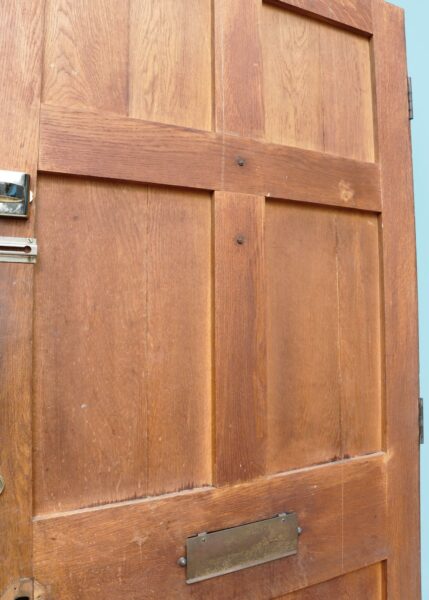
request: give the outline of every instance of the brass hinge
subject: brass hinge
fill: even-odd
[[[424,403],[423,398],[419,398],[419,440],[420,444],[424,444]]]
[[[414,115],[413,96],[412,79],[409,75],[408,78],[408,99],[409,119],[410,121],[414,119]]]

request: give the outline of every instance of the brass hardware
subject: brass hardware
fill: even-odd
[[[0,237],[0,262],[15,263],[36,263],[37,255],[38,250],[37,245],[37,240],[33,238],[3,237]]]
[[[0,216],[10,217],[27,218],[29,205],[31,201],[31,194],[29,189],[30,181],[30,177],[27,173],[12,171],[6,171],[0,170]]]
[[[190,584],[251,567],[296,554],[298,546],[299,529],[296,513],[283,513],[275,517],[209,533],[201,533],[186,540],[187,556],[178,558],[178,564],[186,569],[186,582]]]

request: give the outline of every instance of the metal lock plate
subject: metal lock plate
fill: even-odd
[[[6,262],[7,263],[36,263],[38,250],[37,245],[37,240],[33,238],[4,237],[0,237],[0,263]]]
[[[185,562],[187,571],[187,584],[194,583],[289,556],[297,553],[299,529],[296,513],[284,513],[272,518],[243,525],[210,533],[202,533],[186,540],[187,557]]]
[[[0,216],[24,218],[28,218],[28,209],[30,201],[30,192],[29,188],[30,182],[30,177],[27,173],[12,171],[6,171],[0,170]]]

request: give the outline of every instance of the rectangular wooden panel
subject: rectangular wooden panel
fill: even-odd
[[[265,2],[299,12],[313,18],[317,18],[335,23],[337,26],[348,29],[355,30],[367,35],[371,34],[373,30],[371,4],[368,0],[264,0]]]
[[[387,564],[387,598],[420,598],[421,588],[419,567],[420,561],[418,400],[419,388],[415,230],[413,202],[412,166],[407,101],[407,72],[404,33],[404,16],[402,10],[379,0],[373,0],[374,24],[374,60],[377,91],[378,150],[380,163],[383,206],[382,223],[383,265],[386,370],[386,446],[389,450],[388,491],[389,529],[391,556]]]
[[[230,600],[240,597],[250,600],[266,600],[386,559],[385,518],[385,468],[383,454],[295,472],[221,489],[187,492],[156,500],[148,500],[39,518],[35,522],[35,576],[40,582],[50,582],[50,594],[63,600],[88,600],[96,595],[117,598],[139,595],[142,600],[161,598],[168,589],[168,598],[220,598]],[[183,555],[186,538],[199,532],[216,530],[264,518],[286,510],[296,511],[302,530],[297,555],[190,586],[185,583],[185,572],[175,562]],[[355,510],[358,501],[362,501],[362,510]],[[356,552],[360,547],[363,552],[358,556]]]
[[[263,10],[262,41],[264,60],[265,129],[267,141],[326,152],[360,160],[374,161],[374,144],[370,44],[368,40],[357,35],[277,7],[265,5]]]
[[[129,23],[130,27],[129,82],[129,115],[138,118],[210,130],[212,118],[212,27],[211,0],[129,0],[130,6]],[[114,8],[109,10],[114,15]]]
[[[42,109],[39,169],[43,171],[58,172],[206,189],[245,193],[377,211],[380,207],[379,170],[377,165],[350,160],[316,152],[264,143],[253,140],[199,131],[126,118],[101,116],[93,113],[50,107],[45,105]],[[243,167],[237,164],[238,157],[244,159]]]
[[[215,337],[216,439],[216,482],[220,485],[253,478],[265,473],[266,411],[266,352],[264,264],[263,242],[265,198],[240,194],[215,193],[214,201]]]
[[[278,600],[385,600],[384,589],[384,563],[378,563],[367,567],[347,574],[329,581],[297,591],[277,599]]]
[[[377,217],[368,214],[268,201],[266,211],[266,254],[268,313],[267,355],[268,362],[268,473],[381,449],[381,373],[378,226]]]
[[[43,101],[54,105],[113,112],[126,115],[128,111],[128,56],[129,40],[128,31],[128,0],[90,0],[46,0],[43,83]]]
[[[22,264],[0,264],[0,292],[1,298],[0,321],[0,472],[5,482],[5,490],[0,499],[0,593],[18,577],[32,577],[32,471],[31,456],[32,442],[31,387],[32,371],[32,350],[33,266]],[[42,49],[43,0],[34,0],[31,4],[6,1],[0,3],[0,71],[2,78],[0,89],[0,169],[24,171],[31,175],[31,191],[36,191]],[[26,237],[33,235],[34,223],[31,219],[19,221],[3,219],[0,225],[0,235]]]
[[[143,186],[61,177],[45,177],[41,180],[37,226],[41,254],[37,266],[35,302],[35,430],[35,514],[97,504],[205,484],[211,482],[211,317],[210,313],[211,231],[210,197],[203,194],[148,188]]]

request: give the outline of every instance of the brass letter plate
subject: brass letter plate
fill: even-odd
[[[193,537],[187,538],[186,544],[187,552],[186,563],[188,584],[194,583],[296,554],[298,543],[298,525],[296,513],[284,513],[272,518],[209,533],[201,533]]]

